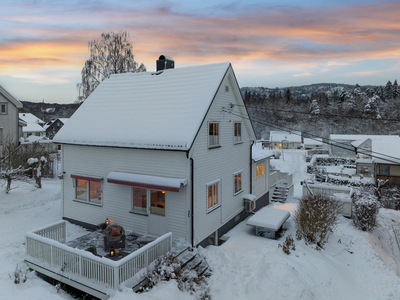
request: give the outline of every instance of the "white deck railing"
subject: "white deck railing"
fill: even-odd
[[[113,261],[104,257],[98,257],[86,251],[73,248],[61,243],[66,241],[66,221],[61,221],[56,223],[32,232],[26,233],[26,241],[27,261],[49,270],[67,278],[88,286],[92,288],[106,293],[108,289],[117,289],[121,283],[133,277],[137,272],[146,267],[151,263],[159,256],[164,254],[171,250],[172,246],[172,233],[167,233],[118,261]]]

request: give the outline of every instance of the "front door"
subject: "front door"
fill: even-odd
[[[157,236],[161,236],[167,232],[166,211],[166,195],[165,191],[154,190],[150,190],[149,217],[149,234]]]

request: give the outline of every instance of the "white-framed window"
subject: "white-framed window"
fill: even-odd
[[[7,103],[0,103],[0,114],[5,114],[9,113],[7,111]]]
[[[219,146],[219,123],[217,122],[210,122],[208,125],[208,134],[209,140],[208,138],[209,143],[208,146],[211,147]]]
[[[241,128],[241,123],[239,122],[235,122],[234,125],[234,142],[237,143],[242,141]]]
[[[234,194],[237,194],[242,191],[242,173],[241,171],[234,174]]]
[[[133,211],[137,211],[145,213],[147,213],[147,188],[133,187],[133,208],[132,206]]]
[[[98,178],[79,175],[71,175],[72,179],[73,178],[75,190],[75,199],[81,202],[84,202],[101,205],[102,197],[102,178]]]
[[[139,187],[133,187],[133,206],[131,212],[136,213],[143,214],[147,214],[148,210],[147,209],[149,204],[149,213],[153,214],[165,216],[165,211],[166,205],[165,196],[166,192],[159,190],[155,190]],[[148,199],[150,200],[148,204]]]
[[[256,177],[258,178],[265,175],[265,163],[263,162],[264,163],[260,163],[256,165]]]
[[[218,179],[217,181],[207,184],[207,210],[209,211],[219,206],[219,185],[220,181]]]

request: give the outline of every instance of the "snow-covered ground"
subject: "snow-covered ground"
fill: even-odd
[[[229,240],[219,247],[210,246],[199,250],[207,259],[213,274],[209,279],[212,298],[220,300],[243,299],[361,299],[380,299],[391,300],[400,299],[400,279],[397,266],[400,265],[400,253],[391,226],[400,223],[400,212],[381,209],[378,218],[378,225],[372,233],[361,232],[354,227],[351,220],[342,217],[335,231],[330,237],[325,249],[318,251],[313,247],[295,239],[296,250],[287,256],[278,245],[283,243],[286,236],[295,232],[294,224],[291,218],[284,224],[287,229],[284,236],[278,240],[271,240],[255,236],[253,228],[242,222],[228,233]],[[13,273],[17,265],[24,266],[23,261],[25,255],[24,232],[58,221],[61,217],[60,179],[44,179],[42,189],[36,189],[31,183],[15,182],[12,187],[20,186],[6,195],[1,186],[0,199],[0,223],[2,230],[0,241],[0,258],[2,265],[0,272],[0,299],[72,299],[72,297],[41,280],[33,273],[28,273],[28,280],[24,283],[16,285],[8,274]],[[271,161],[274,167],[294,174],[295,196],[288,203],[276,206],[276,208],[293,211],[301,194],[300,181],[306,178],[303,151],[285,150],[284,159]],[[192,295],[179,291],[174,281],[161,284],[149,292],[142,294],[135,294],[127,288],[114,294],[111,300],[152,299],[196,299]],[[78,226],[68,225],[67,231],[71,238],[75,236],[83,235],[86,231]]]

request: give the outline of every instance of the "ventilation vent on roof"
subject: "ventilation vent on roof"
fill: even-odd
[[[163,73],[163,71],[158,71],[151,74],[152,75],[159,75]]]

